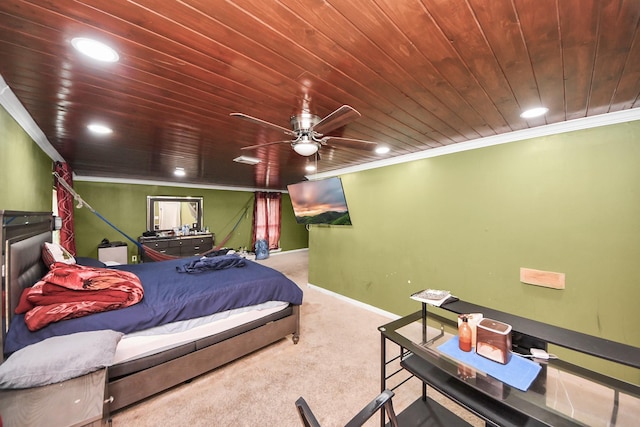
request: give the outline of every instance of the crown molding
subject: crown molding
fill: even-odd
[[[186,188],[193,188],[215,190],[251,192],[261,191],[264,192],[273,192],[288,193],[284,190],[278,190],[247,187],[239,187],[191,183],[183,182],[160,181],[136,179],[125,179],[105,177],[78,175],[74,173],[73,180],[77,181],[122,184],[133,185],[141,185],[162,186]]]
[[[357,172],[405,163],[413,161],[502,144],[510,143],[535,138],[593,128],[633,121],[640,120],[640,107],[617,112],[588,117],[505,133],[440,147],[372,162],[355,166],[307,175],[308,179],[313,180],[338,176],[344,174]]]
[[[0,103],[14,119],[34,141],[52,160],[57,161],[64,162],[64,159],[57,151],[48,140],[44,134],[23,105],[14,94],[0,74]]]

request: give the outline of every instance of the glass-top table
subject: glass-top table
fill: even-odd
[[[542,368],[526,392],[510,386],[479,370],[441,352],[438,347],[454,337],[457,332],[457,322],[427,311],[425,304],[423,310],[379,327],[382,338],[382,388],[390,388],[390,360],[399,359],[401,367],[446,396],[487,421],[490,425],[615,426],[637,426],[640,419],[640,387],[585,369],[562,360],[535,360]],[[387,340],[396,344],[400,350],[399,356],[390,359],[387,353]],[[426,390],[424,386],[422,399],[426,400]]]

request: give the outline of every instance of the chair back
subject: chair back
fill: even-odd
[[[366,406],[347,423],[344,427],[360,427],[366,423],[371,417],[381,409],[384,411],[389,419],[389,424],[393,427],[398,427],[398,423],[396,415],[393,408],[392,402],[393,392],[389,390],[385,390],[380,394]],[[321,427],[319,423],[304,398],[300,397],[295,403],[303,425],[305,427]]]

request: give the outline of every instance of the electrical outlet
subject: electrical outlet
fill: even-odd
[[[138,262],[138,258],[137,255],[132,255],[131,259],[132,263],[136,263]]]

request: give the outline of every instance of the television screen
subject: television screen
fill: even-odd
[[[314,181],[306,181],[295,184],[288,185],[288,189],[297,223],[304,224],[320,224],[343,225],[351,225],[351,222],[343,189],[341,179],[336,177]]]

